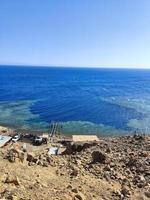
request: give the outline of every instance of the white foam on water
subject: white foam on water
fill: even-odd
[[[142,133],[146,133],[146,134],[150,133],[150,118],[145,118],[142,120],[132,119],[128,122],[128,126],[132,128],[137,129]]]
[[[107,102],[122,106],[133,109],[140,113],[144,114],[146,117],[142,119],[130,119],[127,124],[127,126],[135,130],[137,129],[143,133],[150,133],[150,98],[148,97],[141,98],[123,97],[119,97],[113,98],[115,97],[112,97],[108,98],[103,98],[102,100]]]

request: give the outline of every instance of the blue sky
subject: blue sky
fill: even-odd
[[[66,0],[0,0],[0,64],[46,65],[67,66],[108,67],[150,67],[150,0]]]

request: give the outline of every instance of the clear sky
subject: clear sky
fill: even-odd
[[[46,65],[69,66],[122,67],[150,67],[150,0],[0,0],[0,64]]]

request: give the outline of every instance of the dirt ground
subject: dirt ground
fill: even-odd
[[[47,156],[47,149],[50,144],[37,147],[32,146],[32,144],[28,144],[27,152],[23,153],[21,149],[22,143],[17,144],[17,146],[8,146],[0,150],[0,199],[25,200],[37,200],[35,199],[44,200],[121,200],[125,199],[136,200],[146,200],[150,199],[150,137],[142,138],[136,138],[129,136],[131,137],[126,137],[101,139],[100,142],[89,145],[85,144],[73,144],[66,148],[63,155],[53,156]],[[23,156],[23,161],[19,156],[14,158],[14,154],[10,154],[11,149]]]

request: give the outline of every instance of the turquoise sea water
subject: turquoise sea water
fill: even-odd
[[[143,133],[150,133],[150,70],[122,69],[115,69],[63,68],[52,67],[48,68],[42,67],[27,67],[5,66],[0,66],[0,124],[27,130],[39,130],[43,131],[48,130],[52,121],[59,121],[62,125],[62,131],[67,134],[79,133],[86,134],[95,133],[98,135],[127,134],[131,134],[136,130]]]

